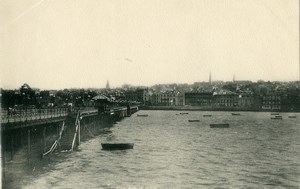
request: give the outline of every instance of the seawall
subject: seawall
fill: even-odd
[[[249,108],[231,107],[216,107],[208,106],[204,107],[200,106],[140,106],[140,110],[157,110],[176,111],[242,111],[261,112],[300,112],[300,110],[264,110],[256,108]]]

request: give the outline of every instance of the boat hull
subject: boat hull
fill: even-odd
[[[134,144],[132,143],[101,143],[102,149],[103,150],[120,150],[133,149]]]
[[[279,115],[279,113],[271,113],[271,115]]]
[[[136,115],[139,117],[148,117],[148,115]]]
[[[187,120],[190,122],[200,122],[200,120]]]
[[[210,128],[229,128],[229,124],[210,124]]]

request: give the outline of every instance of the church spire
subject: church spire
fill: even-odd
[[[109,81],[107,79],[106,89],[110,89]]]

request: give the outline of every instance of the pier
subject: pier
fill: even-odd
[[[21,157],[21,164],[30,168],[35,167],[35,164],[38,164],[41,159],[49,157],[54,151],[56,152],[65,151],[70,152],[78,148],[81,142],[98,135],[104,128],[112,126],[114,122],[130,116],[139,110],[139,105],[128,105],[126,106],[115,106],[107,107],[102,111],[96,107],[68,108],[27,109],[17,110],[13,112],[8,112],[6,109],[1,111],[1,116],[2,150],[1,148],[2,171],[3,179],[5,179],[5,165],[8,161],[14,163],[15,156]]]

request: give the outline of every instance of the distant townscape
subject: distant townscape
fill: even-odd
[[[22,85],[19,89],[11,90],[1,89],[1,107],[5,109],[38,108],[65,107],[90,107],[95,105],[95,99],[100,95],[105,97],[112,103],[139,103],[141,108],[150,109],[186,109],[209,110],[223,110],[268,111],[300,111],[300,81],[286,82],[266,82],[260,80],[256,82],[246,81],[232,81],[228,82],[220,81],[211,81],[210,78],[208,82],[196,82],[193,84],[159,84],[149,87],[137,87],[126,84],[119,88],[111,89],[107,81],[106,88],[98,89],[94,88],[86,89],[43,90],[32,88],[27,84]]]

